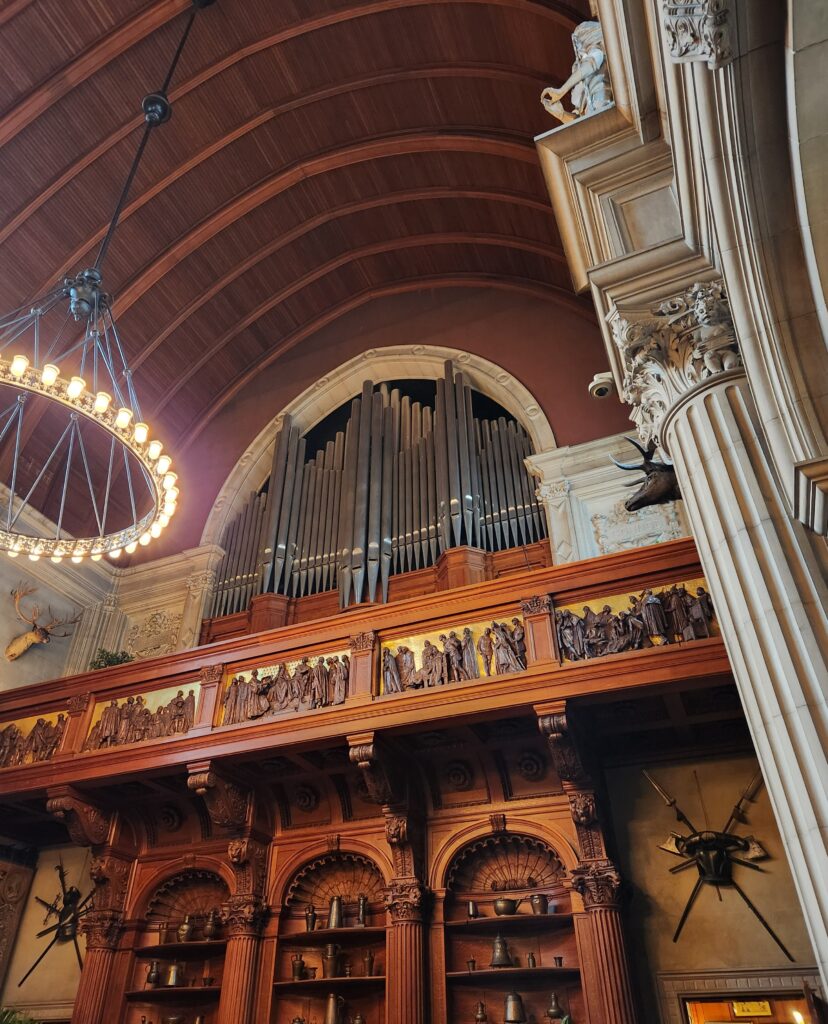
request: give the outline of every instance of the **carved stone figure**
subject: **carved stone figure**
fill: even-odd
[[[479,678],[479,672],[478,661],[471,629],[467,627],[463,629],[463,635],[461,644],[462,650],[463,666],[468,679],[472,679]]]
[[[493,635],[491,628],[487,627],[478,640],[477,645],[477,649],[482,659],[485,673],[487,677],[491,675],[492,662],[494,651]]]
[[[385,693],[396,693],[401,692],[402,688],[398,666],[396,661],[389,649],[383,648],[382,658],[383,688]]]
[[[613,97],[607,67],[602,29],[597,21],[587,21],[580,24],[573,33],[572,40],[575,58],[570,77],[559,87],[548,87],[541,93],[541,102],[547,112],[565,124],[612,107]],[[573,110],[568,112],[561,101],[569,94]]]

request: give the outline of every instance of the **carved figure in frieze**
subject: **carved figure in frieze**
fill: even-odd
[[[183,690],[179,690],[174,698],[169,702],[171,713],[170,734],[179,735],[186,732],[185,701]]]
[[[117,735],[117,744],[122,745],[132,742],[133,734],[133,717],[135,706],[135,701],[134,697],[130,696],[123,705],[119,706],[119,721]]]
[[[444,633],[439,639],[443,646],[443,657],[447,681],[461,682],[467,678],[463,664],[462,646],[456,633],[452,631],[447,637]]]
[[[706,638],[710,636],[710,624],[714,616],[713,600],[703,587],[697,587],[695,597],[689,598],[688,607],[688,612],[693,634],[696,639]]]
[[[575,646],[574,635],[574,616],[570,610],[555,610],[555,620],[558,649],[562,657],[572,661],[580,660],[580,655]]]
[[[527,662],[527,651],[525,639],[525,631],[524,626],[521,620],[517,618],[512,618],[512,631],[511,629],[513,647],[518,658],[525,668]]]
[[[482,660],[486,677],[491,676],[492,662],[494,651],[493,635],[491,628],[487,627],[483,632],[477,642],[477,648]]]
[[[397,647],[397,652],[395,656],[395,660],[401,684],[403,689],[418,688],[422,686],[422,680],[417,677],[414,653],[406,646],[402,645]]]
[[[303,657],[300,662],[296,667],[293,678],[294,693],[299,702],[307,702],[310,700],[312,671],[308,657]]]
[[[659,597],[654,594],[652,590],[646,589],[641,604],[641,613],[649,635],[660,637],[664,643],[671,643],[671,638],[668,634],[668,625],[663,605]]]
[[[345,702],[348,694],[348,668],[343,660],[338,656],[328,659],[329,677],[330,701],[331,705],[340,705]]]
[[[285,710],[291,701],[292,697],[292,683],[290,675],[284,664],[282,663],[278,665],[276,675],[269,692],[269,703],[271,713],[275,713]]]
[[[468,679],[474,679],[479,678],[479,672],[478,661],[471,629],[467,627],[463,629],[463,635],[461,644],[462,652],[463,666]]]
[[[572,41],[575,58],[570,76],[560,87],[548,87],[541,93],[541,101],[546,111],[564,124],[609,108],[613,103],[612,90],[608,74],[602,29],[598,21],[586,21],[577,26],[572,35]],[[563,99],[569,94],[573,110],[568,112],[563,105]]]
[[[0,732],[0,767],[12,767],[22,764],[24,757],[25,741],[21,731],[16,724],[11,723]]]
[[[525,667],[519,659],[514,648],[510,632],[505,624],[493,622],[491,627],[494,650],[494,660],[496,674],[506,674],[523,671]]]
[[[134,742],[140,742],[147,739],[152,738],[153,728],[153,714],[145,704],[143,698],[139,696],[136,701],[136,709],[133,727],[133,732]]]
[[[195,711],[196,707],[195,694],[194,690],[190,689],[185,700],[185,732],[188,732],[193,726],[195,722]]]
[[[254,720],[261,717],[268,711],[270,706],[267,694],[270,684],[270,678],[260,679],[258,669],[252,669],[248,686],[246,716],[246,720]]]
[[[100,727],[99,748],[103,749],[117,744],[120,718],[120,711],[117,700],[113,699],[103,710],[100,722]]]
[[[664,606],[668,621],[671,634],[679,635],[685,641],[694,639],[694,633],[690,623],[688,603],[686,599],[688,595],[684,587],[674,586],[664,594]]]
[[[328,701],[328,676],[324,657],[319,657],[311,669],[310,684],[310,702],[312,708],[318,708],[326,705]]]
[[[383,687],[384,693],[398,693],[402,691],[402,686],[398,666],[396,661],[389,649],[383,647],[382,658]]]
[[[427,687],[443,686],[447,681],[447,672],[444,654],[434,645],[430,641],[425,640],[422,655],[422,675]]]

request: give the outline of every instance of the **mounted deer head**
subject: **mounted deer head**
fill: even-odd
[[[638,441],[630,437],[625,437],[642,455],[642,462],[621,463],[611,456],[612,463],[624,470],[645,472],[644,481],[638,480],[628,482],[625,486],[638,486],[639,488],[625,503],[626,510],[632,512],[648,506],[664,503],[681,498],[679,487],[672,464],[656,460],[654,456],[656,445],[652,440],[645,450]]]
[[[48,610],[49,622],[43,625],[38,624],[40,613],[39,605],[33,604],[27,616],[21,607],[21,601],[36,591],[35,585],[21,583],[11,593],[17,617],[22,621],[33,627],[12,639],[6,647],[4,653],[9,662],[16,660],[36,644],[48,644],[52,636],[59,637],[69,637],[71,633],[56,631],[59,627],[76,624],[82,615],[78,613],[71,619],[54,619],[50,606]]]

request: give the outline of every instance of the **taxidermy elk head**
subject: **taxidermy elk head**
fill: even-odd
[[[644,480],[630,481],[627,486],[641,486],[625,503],[626,510],[632,512],[648,506],[665,503],[669,501],[679,499],[681,496],[673,465],[654,458],[656,445],[652,440],[645,450],[638,441],[630,437],[625,437],[642,455],[641,462],[622,463],[610,456],[615,465],[624,470],[645,472]]]
[[[40,612],[39,606],[33,604],[28,615],[21,609],[21,601],[36,590],[35,586],[21,583],[17,588],[11,591],[17,617],[32,628],[13,638],[5,648],[5,657],[10,662],[16,660],[36,644],[48,644],[52,636],[59,637],[69,637],[71,633],[55,631],[60,627],[77,623],[80,618],[80,613],[69,619],[55,619],[50,607],[48,610],[49,622],[42,625],[38,623]]]

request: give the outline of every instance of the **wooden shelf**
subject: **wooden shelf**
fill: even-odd
[[[386,932],[385,927],[378,926],[370,927],[355,927],[336,929],[321,929],[310,932],[299,932],[280,935],[278,939],[279,946],[309,948],[325,945],[332,942],[336,942],[340,945],[345,946],[366,945],[384,939]]]
[[[151,959],[196,960],[215,955],[224,951],[227,943],[224,939],[167,943],[151,946],[137,947],[134,951],[135,957],[143,959]]]
[[[179,1002],[217,1000],[221,990],[220,986],[188,986],[148,988],[149,989],[128,991],[126,995],[126,1000],[151,1003],[164,1002]]]
[[[472,972],[466,971],[446,973],[446,979],[451,982],[474,985],[499,980],[509,983],[520,980],[577,977],[581,974],[578,967],[564,967],[506,968],[493,968],[479,969]]]
[[[566,927],[572,924],[573,916],[570,912],[542,915],[519,914],[445,921],[446,929],[473,932],[488,932],[501,930],[513,934],[517,931],[532,931]]]
[[[336,991],[342,987],[350,991],[362,989],[375,989],[384,988],[386,979],[384,975],[363,977],[343,977],[306,979],[299,981],[287,980],[275,981],[274,986],[277,993],[326,991]]]

